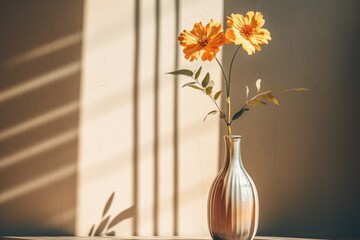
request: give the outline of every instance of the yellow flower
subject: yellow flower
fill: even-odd
[[[217,53],[219,49],[226,41],[226,39],[221,23],[216,23],[212,20],[204,27],[201,22],[196,23],[191,31],[184,30],[180,34],[178,38],[181,46],[185,48],[183,50],[186,59],[190,61],[197,60],[200,56],[203,61],[211,61],[215,58]]]
[[[264,25],[265,21],[262,14],[259,12],[254,13],[253,11],[248,11],[245,17],[239,14],[231,14],[227,21],[227,26],[229,27],[226,31],[226,37],[228,41],[233,42],[237,45],[242,45],[243,50],[247,52],[250,55],[254,54],[255,50],[260,51],[261,49],[260,44],[268,44],[268,40],[271,40],[270,33],[267,29],[263,29],[262,26]]]

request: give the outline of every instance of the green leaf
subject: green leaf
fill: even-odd
[[[209,84],[210,79],[210,75],[208,72],[205,77],[201,83],[201,84],[204,88],[207,87],[208,83]]]
[[[188,86],[187,84],[187,87],[191,87],[191,88],[203,91],[205,90],[195,85],[193,85],[189,84]]]
[[[104,217],[110,208],[113,201],[115,192],[113,192],[107,201],[103,211],[102,217]]]
[[[103,219],[101,223],[99,225],[94,235],[96,236],[100,236],[103,231],[106,227],[108,222],[109,222],[110,216],[106,217],[108,218]]]
[[[93,224],[89,232],[88,236],[92,236],[95,226],[95,224]]]
[[[263,98],[272,102],[277,105],[279,105],[279,103],[277,99],[273,96],[271,92],[266,93],[268,94],[262,96]]]
[[[207,120],[206,119],[209,115],[213,115],[217,113],[217,110],[212,110],[214,111],[210,111],[205,117],[203,121]]]
[[[206,89],[206,93],[207,95],[211,95],[212,93],[212,91],[213,87],[211,86],[212,87],[207,87]]]
[[[197,83],[198,82],[189,82],[185,84],[181,87],[183,88],[189,85],[193,85]]]
[[[193,72],[191,70],[185,69],[179,69],[181,70],[177,70],[172,72],[168,72],[167,74],[179,75],[183,75],[191,77],[193,76]]]
[[[244,112],[249,110],[249,108],[244,108],[240,110],[233,115],[232,120],[233,121],[240,117]]]
[[[198,70],[195,75],[195,79],[197,80],[201,72],[202,68],[200,65],[200,68]]]
[[[220,96],[222,94],[222,90],[218,91],[214,96],[214,100],[217,100]]]

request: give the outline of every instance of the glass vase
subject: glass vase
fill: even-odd
[[[256,233],[258,225],[259,206],[257,190],[254,183],[246,171],[242,163],[240,146],[241,140],[241,136],[233,135],[224,135],[225,147],[225,158],[222,167],[214,181],[210,189],[208,199],[208,227],[213,240],[249,240],[253,239]]]

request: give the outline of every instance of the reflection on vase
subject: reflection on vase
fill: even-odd
[[[258,211],[259,207],[257,190],[252,180],[243,167],[240,148],[241,136],[231,135],[224,136],[225,144],[225,158],[222,168],[211,186],[208,199],[208,223],[210,234],[214,240],[228,240],[232,239],[241,240],[249,240],[253,239],[256,233],[258,224]]]

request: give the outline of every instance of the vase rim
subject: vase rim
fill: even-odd
[[[225,138],[242,138],[242,136],[240,135],[224,135]]]

